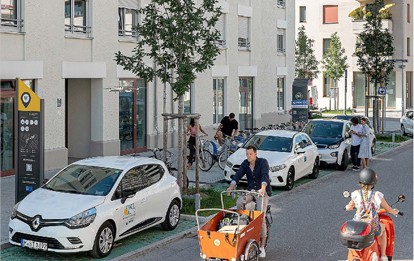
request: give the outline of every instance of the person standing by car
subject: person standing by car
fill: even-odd
[[[245,175],[247,179],[247,190],[254,190],[258,192],[259,196],[260,197],[256,199],[256,203],[259,211],[265,211],[267,208],[269,197],[271,196],[272,190],[270,185],[269,172],[269,165],[266,159],[257,157],[257,149],[254,145],[249,145],[246,149],[246,157],[247,159],[242,162],[239,169],[233,177],[230,185],[227,190],[227,195],[230,196],[231,192],[234,188],[239,180]],[[264,246],[265,246],[267,231],[265,218],[263,218],[263,222],[262,226],[261,235],[260,257],[266,257]],[[240,196],[237,200],[237,209],[242,209],[244,204],[250,203],[253,199],[253,195],[248,195],[246,196]],[[262,205],[262,199],[263,201],[263,209],[261,209]]]
[[[188,159],[188,161],[187,168],[191,170],[192,169],[192,165],[195,160],[195,149],[196,135],[197,131],[194,118],[191,118],[190,123],[187,127],[186,133],[190,136],[188,141],[190,152]],[[199,126],[200,132],[201,132],[207,136],[209,136],[207,134],[202,128],[200,124],[198,124]]]
[[[369,159],[372,158],[371,146],[370,141],[370,130],[367,124],[367,118],[363,117],[362,119],[361,117],[362,130],[361,135],[360,135],[362,139],[358,156],[361,159],[363,168],[368,168],[369,164]]]
[[[361,161],[359,157],[358,157],[360,149],[360,145],[362,141],[361,136],[362,130],[362,126],[363,125],[359,124],[359,121],[357,117],[353,117],[351,120],[352,125],[349,133],[351,134],[351,157],[353,166],[352,169],[358,172],[360,164]]]
[[[228,136],[232,138],[237,135],[238,131],[238,122],[235,118],[235,114],[230,112],[229,116],[225,116],[221,121],[219,126],[217,130],[216,136],[221,146],[223,143],[223,134]]]

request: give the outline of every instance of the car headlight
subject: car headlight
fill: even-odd
[[[72,217],[66,220],[65,223],[69,228],[80,228],[85,227],[91,224],[94,220],[96,216],[96,208],[91,208]]]
[[[19,202],[15,204],[12,210],[12,212],[10,218],[12,219],[16,218],[17,214],[17,209],[20,203],[21,202]]]
[[[281,170],[287,167],[286,166],[285,164],[280,164],[282,165],[278,165],[270,167],[270,169],[272,172],[276,172]]]
[[[328,149],[336,149],[340,147],[341,143],[340,141],[339,143],[331,145],[328,146]]]
[[[233,164],[229,161],[226,161],[226,166],[229,166],[227,167],[232,168]]]

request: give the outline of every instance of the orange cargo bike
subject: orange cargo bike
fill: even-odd
[[[223,190],[221,197],[222,209],[216,208],[202,209],[196,210],[196,217],[198,228],[198,236],[200,248],[200,255],[202,259],[210,261],[215,260],[239,261],[254,260],[258,260],[260,252],[259,248],[260,244],[260,240],[263,218],[266,218],[267,232],[266,247],[268,241],[269,229],[272,222],[270,206],[267,207],[265,216],[265,212],[254,210],[248,210],[224,209],[223,194],[228,192]],[[199,213],[203,211],[219,211],[210,220],[200,227]],[[238,193],[258,195],[258,192],[243,190],[233,190],[232,193]],[[233,222],[222,222],[231,215]],[[262,202],[262,210],[263,208],[263,200]]]

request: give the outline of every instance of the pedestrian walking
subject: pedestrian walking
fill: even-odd
[[[188,157],[188,161],[187,168],[191,170],[192,169],[192,165],[195,160],[195,146],[197,129],[194,118],[191,118],[190,123],[187,127],[186,133],[188,134],[186,135],[190,135],[188,142],[190,153]],[[200,124],[199,125],[198,123],[200,132],[201,132],[207,136],[209,135],[202,129],[202,128]]]
[[[363,169],[364,168],[368,168],[369,164],[369,159],[373,158],[372,157],[371,147],[370,136],[370,130],[367,124],[367,118],[363,117],[361,120],[362,127],[362,131],[360,136],[362,139],[358,156],[361,160]]]
[[[358,157],[360,149],[360,145],[362,141],[361,135],[362,131],[362,126],[359,122],[358,118],[354,116],[351,120],[352,125],[350,130],[349,133],[351,136],[351,158],[353,166],[352,168],[354,171],[358,171],[360,167],[360,163],[361,161],[359,157]]]

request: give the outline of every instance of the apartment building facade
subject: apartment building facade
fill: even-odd
[[[140,22],[140,16],[136,10],[148,4],[149,0],[98,1],[94,0],[37,1],[33,0],[1,0],[0,54],[1,104],[2,126],[2,149],[1,168],[2,176],[14,173],[14,157],[15,151],[13,139],[16,114],[14,108],[16,93],[15,78],[23,79],[45,102],[45,169],[53,169],[65,166],[70,158],[81,158],[103,155],[120,155],[143,151],[148,148],[162,146],[162,112],[177,112],[177,104],[169,86],[164,86],[159,79],[151,82],[146,82],[117,65],[114,60],[114,55],[118,50],[128,55],[135,46],[138,35],[132,30],[133,25]],[[223,15],[217,25],[222,34],[218,44],[222,50],[213,67],[200,74],[185,96],[185,112],[201,113],[201,122],[204,128],[212,131],[214,125],[220,122],[221,118],[231,112],[235,113],[239,119],[240,129],[288,120],[291,97],[291,87],[294,76],[294,6],[291,1],[275,0],[254,1],[250,0],[220,0],[218,4],[222,7]],[[176,131],[174,123],[169,131]]]
[[[346,108],[352,108],[361,109],[365,108],[365,77],[357,66],[357,58],[354,54],[358,34],[363,31],[364,20],[356,20],[349,17],[350,12],[360,6],[374,2],[370,0],[359,0],[347,1],[319,0],[313,1],[295,0],[296,9],[296,29],[301,26],[305,26],[308,37],[315,40],[314,47],[316,58],[321,62],[323,54],[329,49],[331,34],[337,32],[342,44],[345,49],[348,63],[347,78],[343,77],[337,82],[328,77],[324,77],[322,65],[319,66],[320,73],[318,78],[312,82],[318,87],[319,108],[335,109],[335,107],[343,110],[346,102]],[[393,36],[395,51],[392,59],[407,59],[406,63],[396,62],[393,71],[390,76],[390,80],[387,86],[386,103],[387,110],[401,110],[404,101],[404,108],[413,108],[413,60],[412,55],[413,47],[412,43],[413,35],[413,0],[393,1],[386,0],[384,4],[396,4],[389,8],[392,18],[383,20],[383,28],[388,28]],[[371,95],[376,95],[377,90],[371,83],[367,91]],[[345,94],[345,84],[347,90]]]

